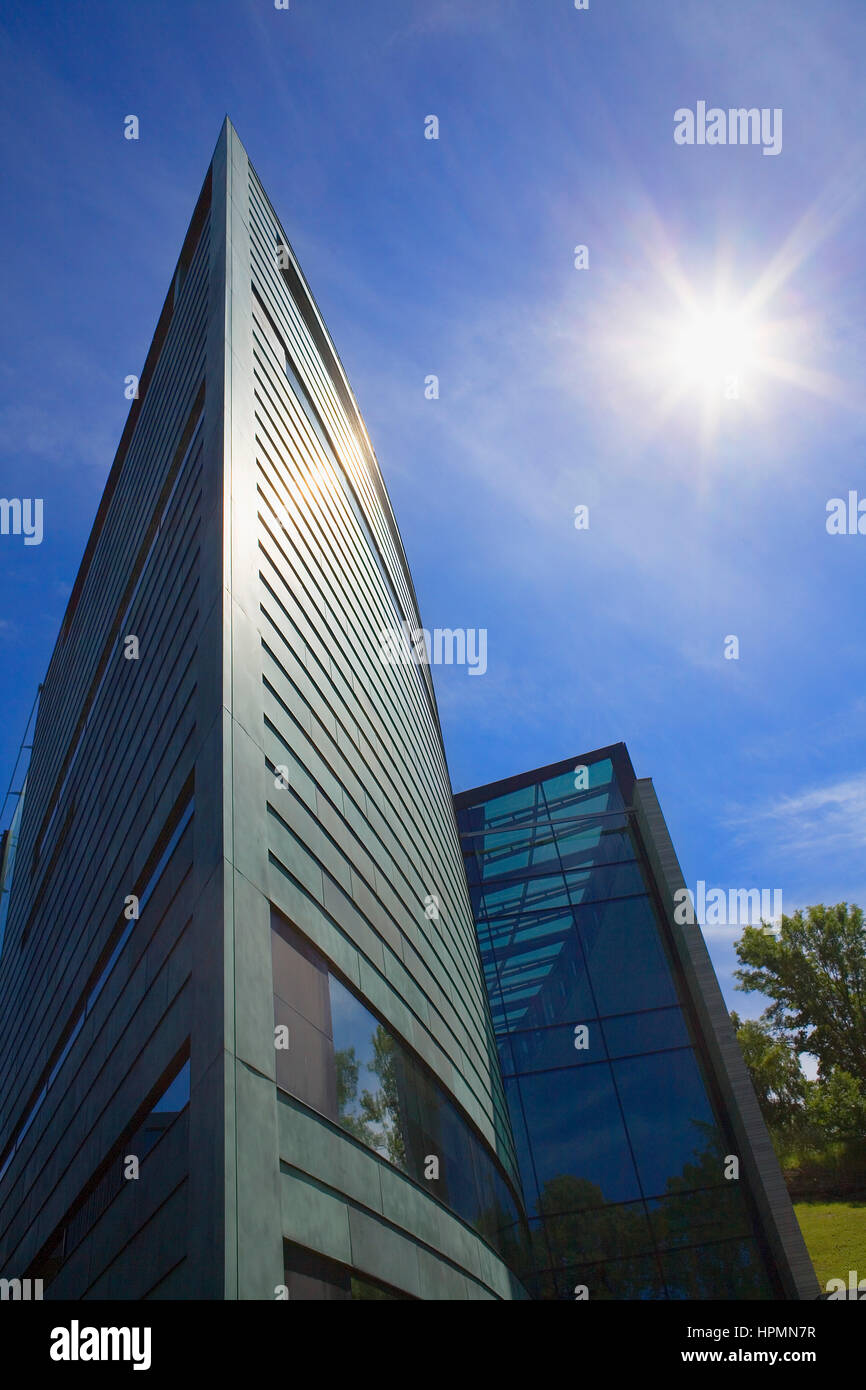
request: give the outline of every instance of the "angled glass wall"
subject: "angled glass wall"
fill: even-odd
[[[533,1296],[546,1298],[639,1299],[772,1298],[778,1295],[743,1185],[725,1178],[725,1156],[734,1150],[712,1090],[684,987],[667,941],[641,842],[628,812],[635,778],[625,748],[619,744],[567,767],[525,776],[456,798],[466,866],[533,1239]]]

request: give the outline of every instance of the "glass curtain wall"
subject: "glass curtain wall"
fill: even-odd
[[[771,1298],[775,1296],[739,1183],[725,1178],[725,1156],[732,1150],[711,1100],[697,1042],[683,1005],[684,989],[669,955],[638,842],[627,812],[633,778],[609,756],[470,806],[458,797],[458,813],[486,980],[532,1231],[535,1298],[582,1297],[621,1299]]]

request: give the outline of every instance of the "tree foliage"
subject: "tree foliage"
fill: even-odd
[[[770,1128],[789,1128],[797,1122],[803,1112],[808,1084],[802,1071],[798,1054],[787,1037],[775,1035],[768,1024],[761,1020],[742,1020],[732,1011],[731,1018],[765,1121]]]
[[[742,968],[735,971],[739,990],[763,992],[772,1002],[762,1017],[772,1034],[798,1053],[808,1052],[817,1058],[822,1079],[838,1068],[866,1086],[866,932],[862,909],[844,902],[832,907],[819,905],[782,917],[778,937],[757,927],[746,926],[735,948]]]
[[[862,1141],[866,1133],[866,1087],[856,1078],[838,1067],[819,1081],[809,1085],[806,1108],[807,1120],[813,1130],[823,1135],[831,1142]]]

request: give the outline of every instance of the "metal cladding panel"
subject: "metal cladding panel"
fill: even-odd
[[[291,764],[288,790],[268,788],[269,855],[284,868],[288,844],[301,842],[310,863],[329,885],[332,914],[380,980],[413,1014],[414,1038],[434,1067],[443,1055],[465,1081],[477,1123],[496,1144],[495,1110],[505,1108],[491,1059],[490,1030],[438,722],[425,674],[415,663],[389,663],[383,655],[389,633],[399,633],[401,622],[420,627],[405,565],[373,481],[371,454],[334,387],[334,364],[324,361],[276,260],[284,238],[252,173],[250,192],[256,474],[264,710],[274,752]],[[287,354],[306,401],[285,372]],[[424,911],[432,896],[438,900],[435,920]]]
[[[188,1231],[169,1243],[157,1231],[157,1210],[186,1188],[189,1144],[174,1137],[142,1163],[142,1180],[116,1193],[106,1214],[97,1211],[117,1176],[116,1144],[134,1132],[145,1108],[188,1053],[192,1018],[191,941],[197,898],[193,861],[196,826],[191,811],[196,760],[205,734],[201,647],[203,503],[216,473],[204,449],[205,352],[211,264],[207,189],[194,216],[41,692],[0,970],[0,1170],[0,1270],[11,1278],[42,1267],[48,1246],[68,1246],[45,1297],[143,1297],[187,1257]],[[118,1254],[133,1240],[139,1255],[132,1265]],[[210,681],[211,719],[218,711],[219,685]],[[137,920],[130,898],[141,898]]]
[[[323,1116],[277,1103],[273,1024],[271,910],[282,913],[399,1040],[431,1070],[513,1181],[514,1153],[483,986],[430,671],[382,656],[387,638],[419,625],[411,579],[378,467],[338,359],[272,208],[233,130],[227,191],[229,368],[226,396],[226,599],[224,641],[227,658],[225,764],[231,770],[226,849],[233,868],[231,904],[227,904],[227,1041],[236,1058],[234,1103],[244,1115],[231,1129],[236,1161],[235,1194],[227,1188],[227,1290],[239,1297],[264,1297],[277,1280],[277,1251],[266,1234],[281,1224],[284,1236],[326,1254],[328,1231],[295,1207],[300,1191],[287,1157],[303,1127],[304,1170],[326,1182],[363,1257],[388,1263],[390,1248],[417,1269],[419,1236],[397,1224],[381,1242],[362,1241],[351,1193],[365,1192],[379,1223],[388,1222],[379,1172],[354,1139]],[[509,1272],[475,1232],[464,1227],[463,1242],[473,1253],[466,1287],[479,1297],[511,1287]],[[445,1214],[421,1187],[399,1201],[421,1207],[420,1226],[438,1230]],[[395,1269],[379,1268],[375,1277],[399,1283]],[[453,1260],[443,1245],[431,1259]]]

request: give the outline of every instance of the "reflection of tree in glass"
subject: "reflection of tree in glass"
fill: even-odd
[[[600,1266],[589,1280],[597,1297],[612,1293],[616,1298],[633,1299],[645,1297],[652,1292],[652,1280],[643,1261],[629,1260],[629,1256],[651,1252],[652,1248],[642,1204],[610,1205],[605,1202],[601,1188],[588,1180],[569,1175],[561,1175],[545,1183],[538,1204],[539,1214],[545,1218],[545,1229],[554,1267],[561,1269],[611,1261],[627,1261],[608,1273]]]
[[[340,1123],[349,1133],[381,1154],[397,1166],[406,1167],[405,1139],[400,1121],[399,1092],[399,1051],[395,1040],[380,1024],[372,1035],[373,1056],[364,1069],[376,1079],[372,1089],[365,1089],[359,1099],[358,1090],[361,1065],[353,1046],[335,1051],[337,1076],[337,1104]]]
[[[683,1164],[682,1173],[669,1178],[667,1182],[667,1191],[674,1193],[698,1188],[717,1187],[725,1184],[724,1174],[726,1156],[722,1139],[714,1124],[695,1120],[690,1121],[704,1142],[702,1147],[692,1150],[692,1161]]]
[[[509,1192],[503,1179],[486,1167],[486,1160],[481,1158],[478,1165],[478,1205],[470,1218],[472,1225],[489,1243],[500,1250],[506,1262],[521,1279],[528,1277],[533,1269],[530,1235],[524,1212]]]
[[[693,1155],[694,1161],[685,1164],[681,1175],[672,1176],[667,1183],[668,1196],[658,1204],[654,1216],[654,1225],[659,1246],[669,1248],[689,1246],[743,1234],[743,1211],[735,1192],[736,1181],[722,1182],[725,1165],[724,1145],[712,1126],[706,1126],[708,1141],[706,1147]],[[733,1194],[736,1198],[733,1206],[730,1200]]]
[[[669,1296],[693,1299],[771,1297],[760,1259],[748,1238],[750,1227],[737,1181],[724,1179],[726,1152],[715,1125],[693,1121],[704,1141],[677,1175],[667,1180],[667,1197],[652,1205],[652,1234],[648,1227],[642,1203],[606,1205],[600,1186],[569,1174],[546,1181],[538,1203],[554,1269],[576,1274],[590,1287],[591,1296],[630,1299],[664,1295],[654,1256],[654,1245],[662,1261]],[[541,1268],[547,1257],[539,1234],[536,1265]]]
[[[400,1120],[399,1049],[395,1039],[380,1024],[373,1035],[373,1060],[367,1064],[367,1070],[377,1078],[379,1083],[373,1092],[364,1090],[360,1100],[361,1109],[368,1124],[378,1130],[378,1143],[374,1146],[391,1162],[402,1168],[406,1168],[406,1153],[405,1138]]]
[[[363,1143],[375,1147],[373,1136],[369,1133],[366,1120],[356,1113],[357,1105],[357,1093],[360,1065],[356,1057],[354,1045],[335,1051],[337,1087],[337,1113],[341,1126]]]
[[[667,1188],[671,1195],[659,1205],[653,1217],[658,1245],[671,1251],[665,1258],[669,1289],[674,1296],[692,1299],[727,1297],[753,1299],[771,1296],[761,1262],[751,1245],[744,1243],[750,1228],[738,1180],[724,1180],[726,1153],[722,1139],[713,1125],[700,1124],[708,1143],[693,1155],[694,1161],[684,1165],[682,1174],[668,1179]]]

